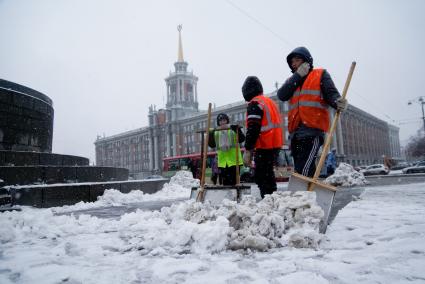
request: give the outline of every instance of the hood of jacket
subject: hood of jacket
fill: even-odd
[[[286,59],[289,67],[293,73],[297,70],[292,70],[291,64],[291,60],[294,56],[298,56],[302,58],[303,58],[304,61],[309,63],[311,67],[310,71],[312,68],[313,70],[313,58],[310,53],[308,49],[305,47],[297,47],[290,53],[289,54]]]
[[[262,94],[263,92],[263,88],[261,83],[259,79],[255,76],[248,76],[245,81],[242,87],[242,91],[244,99],[248,102],[252,100],[255,97]]]

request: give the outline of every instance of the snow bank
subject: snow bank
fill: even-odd
[[[240,204],[225,199],[220,206],[213,206],[208,201],[201,203],[189,199],[163,208],[159,211],[138,211],[122,215],[119,220],[102,219],[92,216],[81,214],[74,216],[73,211],[90,208],[106,206],[116,206],[146,201],[182,198],[189,198],[191,187],[199,187],[199,180],[193,179],[190,172],[180,171],[159,192],[150,195],[138,190],[125,194],[113,189],[108,190],[93,203],[79,203],[75,205],[44,209],[23,207],[22,212],[7,212],[2,215],[2,226],[0,230],[0,243],[21,242],[36,237],[42,240],[50,240],[55,243],[58,238],[66,239],[76,234],[92,234],[96,232],[116,232],[116,234],[108,234],[109,238],[115,236],[117,240],[111,240],[110,245],[114,251],[136,251],[144,255],[161,255],[195,253],[214,253],[229,250],[249,249],[259,251],[266,251],[273,248],[282,247],[317,248],[323,236],[319,232],[319,224],[324,212],[316,203],[315,192],[296,192],[280,191],[266,197],[257,203],[254,196],[246,196]],[[55,215],[66,212],[72,215]]]
[[[334,174],[325,179],[325,183],[327,183],[336,186],[351,186],[364,185],[366,184],[366,180],[363,174],[354,170],[354,169],[351,165],[344,163],[340,163]]]
[[[314,192],[276,192],[256,204],[254,197],[247,197],[239,204],[226,199],[221,206],[213,207],[209,202],[201,203],[189,200],[152,212],[139,210],[123,215],[119,220],[101,219],[87,215],[55,215],[52,209],[23,208],[22,212],[7,212],[2,214],[2,226],[0,230],[0,243],[23,242],[28,239],[34,238],[56,242],[58,238],[65,239],[76,234],[92,234],[96,232],[116,232],[116,239],[110,242],[114,250],[123,252],[130,251],[137,251],[144,255],[163,255],[189,253],[213,253],[228,250],[248,249],[260,251],[264,251],[278,247],[317,248],[322,238],[318,231],[320,221],[323,216],[323,211],[316,204]]]
[[[57,207],[52,210],[57,213],[62,213],[71,212],[77,210],[83,210],[104,207],[126,205],[134,203],[139,203],[149,201],[168,200],[184,198],[189,198],[190,194],[191,188],[199,186],[199,180],[193,178],[191,173],[187,171],[179,171],[171,178],[169,183],[164,184],[163,188],[159,191],[153,194],[146,194],[139,190],[134,190],[128,193],[122,193],[115,189],[107,189],[102,196],[98,197],[96,202],[80,202],[70,206]]]

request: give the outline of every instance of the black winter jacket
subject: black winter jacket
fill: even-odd
[[[336,109],[336,103],[337,99],[341,97],[329,73],[324,69],[321,80],[321,91],[323,95],[323,99],[333,108]],[[288,101],[293,95],[296,89],[303,84],[307,76],[303,78],[297,73],[293,73],[280,88],[277,93],[278,98],[283,101]],[[291,138],[296,135],[297,137],[322,136],[324,135],[323,131],[315,128],[311,128],[301,124],[295,131],[291,136]]]
[[[251,101],[248,103],[247,110],[247,125],[245,145],[245,149],[248,150],[253,150],[255,146],[256,142],[259,137],[261,128],[261,123],[263,115],[263,111],[259,106],[257,101]]]

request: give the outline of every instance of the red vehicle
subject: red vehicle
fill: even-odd
[[[200,178],[200,170],[202,166],[201,153],[197,153],[193,154],[189,154],[171,157],[163,158],[163,168],[162,175],[167,178],[174,176],[176,172],[182,170],[186,170],[190,171],[192,167],[196,167],[197,171],[196,177]],[[207,162],[205,175],[209,178],[211,177],[211,169],[210,165],[212,160],[216,154],[216,152],[208,152],[207,158]]]

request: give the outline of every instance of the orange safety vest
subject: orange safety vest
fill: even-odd
[[[282,126],[280,114],[277,106],[273,100],[263,95],[255,96],[251,101],[256,101],[259,107],[263,110],[263,114],[261,122],[261,128],[259,137],[256,142],[255,149],[269,149],[278,148],[282,147],[283,143],[283,139]],[[246,125],[248,128],[248,115],[246,118]]]
[[[301,87],[298,87],[289,101],[288,124],[288,131],[291,133],[297,129],[301,122],[308,127],[320,129],[328,133],[330,120],[329,116],[328,105],[322,96],[320,83],[324,69],[313,69],[308,75],[304,83]]]

